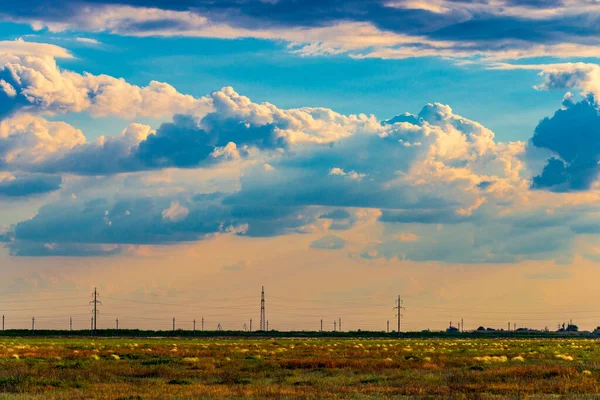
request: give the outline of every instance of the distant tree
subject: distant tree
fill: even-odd
[[[568,332],[578,332],[578,326],[573,324],[570,324],[564,329]]]
[[[485,331],[486,329],[482,326],[481,326],[477,328],[477,331]]]

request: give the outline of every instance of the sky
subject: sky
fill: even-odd
[[[333,321],[342,318],[344,330],[383,330],[396,327],[395,299],[403,298],[402,330],[443,329],[464,319],[465,329],[508,326],[554,329],[569,319],[588,331],[600,325],[600,311],[593,305],[600,260],[600,65],[600,5],[594,0],[367,0],[175,0],[25,0],[5,5],[0,12],[0,244],[0,312],[6,316],[6,328],[27,328],[35,316],[37,328],[64,329],[72,317],[75,330],[90,327],[90,294],[97,286],[102,302],[97,326],[130,328],[171,329],[174,317],[178,328],[189,329],[204,318],[206,329],[242,329],[252,318],[258,326],[261,289],[264,285],[270,329],[295,330],[333,329]]]

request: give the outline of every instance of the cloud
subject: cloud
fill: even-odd
[[[534,177],[531,186],[536,189],[547,189],[555,191],[589,190],[597,180],[599,171],[600,149],[597,138],[599,133],[597,127],[600,120],[598,101],[600,94],[600,67],[594,64],[579,63],[543,64],[541,65],[518,65],[500,64],[496,68],[511,69],[524,69],[539,70],[543,81],[534,87],[539,90],[567,90],[578,89],[583,99],[577,103],[574,95],[568,91],[565,95],[562,104],[562,108],[557,110],[552,117],[547,117],[540,121],[528,146],[527,153],[530,162],[533,166],[545,155],[546,162],[541,172]]]
[[[351,216],[349,212],[343,209],[336,209],[320,216],[318,217],[324,219],[340,220],[347,219]]]
[[[214,110],[201,117],[190,114],[176,114],[170,122],[164,122],[156,131],[143,124],[131,124],[118,136],[103,136],[92,143],[80,143],[76,146],[65,143],[64,147],[70,147],[69,151],[48,149],[47,156],[36,160],[24,160],[21,167],[40,172],[58,173],[65,172],[84,175],[98,175],[176,167],[181,168],[193,168],[210,165],[224,161],[234,161],[249,157],[257,150],[278,153],[308,145],[327,145],[360,132],[374,132],[382,128],[373,116],[359,115],[346,116],[323,108],[280,109],[269,103],[254,103],[248,98],[237,93],[230,87],[226,87],[207,96],[209,103],[213,104]],[[347,174],[348,178],[359,180],[365,176],[352,171]]]
[[[531,140],[531,144],[536,147],[550,150],[558,156],[549,159],[541,174],[533,178],[532,188],[542,189],[547,188],[558,191],[571,190],[588,190],[597,179],[600,168],[598,164],[600,160],[600,112],[597,103],[592,99],[585,99],[580,102],[568,105],[565,109],[557,110],[551,118],[545,118],[539,123]]]
[[[149,198],[125,199],[112,202],[104,199],[85,201],[74,199],[56,204],[43,206],[32,219],[18,223],[14,228],[14,239],[17,247],[20,243],[31,244],[35,243],[74,244],[158,244],[201,240],[211,235],[229,231],[233,233],[238,225],[226,210],[214,203],[199,203],[192,200],[174,202],[173,198]],[[184,208],[188,211],[186,215]]]
[[[180,221],[184,219],[188,216],[189,212],[187,208],[183,206],[177,201],[172,201],[168,209],[163,210],[162,213],[163,220],[166,220],[174,222]]]
[[[79,42],[87,44],[96,45],[100,44],[102,43],[97,40],[92,38],[78,37],[75,40]]]
[[[316,249],[337,250],[341,249],[345,247],[345,240],[337,236],[333,235],[328,235],[316,240],[311,243],[309,247]]]
[[[15,40],[9,41],[8,40],[0,41],[0,54],[10,54],[16,56],[29,56],[42,57],[61,58],[66,59],[73,58],[72,54],[65,48],[52,44],[32,42],[28,42],[20,38]]]
[[[122,247],[115,245],[91,244],[67,243],[44,243],[23,241],[12,242],[8,246],[11,256],[42,257],[89,257],[114,256],[122,253],[123,249]]]
[[[589,98],[580,103],[570,102],[552,118],[542,121],[530,143],[496,141],[493,132],[479,123],[455,113],[451,107],[438,103],[427,104],[415,115],[403,113],[384,122],[367,115],[343,115],[324,108],[281,109],[270,103],[257,103],[227,87],[208,95],[213,108],[205,116],[177,114],[156,129],[144,124],[130,124],[120,135],[103,137],[88,144],[75,128],[21,113],[0,123],[0,146],[4,170],[16,177],[48,177],[64,173],[60,202],[43,205],[35,216],[19,223],[3,235],[14,255],[99,254],[122,251],[128,246],[166,244],[204,240],[220,235],[263,237],[312,234],[319,238],[311,246],[323,248],[346,248],[335,233],[344,232],[344,237],[352,237],[353,251],[368,258],[389,258],[457,263],[494,263],[570,257],[574,239],[583,232],[600,194],[590,186],[589,194],[530,189],[532,172],[526,158],[532,148],[546,151],[566,166],[567,186],[576,181],[578,160],[593,157],[594,145],[564,144],[574,127],[564,123],[594,115],[596,104]],[[593,138],[578,128],[575,138],[585,144]],[[542,177],[550,182],[555,175],[549,173]]]
[[[59,176],[53,175],[26,175],[24,176],[10,176],[0,181],[0,196],[13,197],[22,197],[43,194],[54,191],[59,190],[63,179]]]
[[[64,122],[47,120],[39,117],[28,115],[20,115],[0,121],[0,166],[14,170],[37,164],[62,154],[77,146],[85,143],[85,137],[81,131]]]
[[[166,83],[151,81],[147,86],[141,87],[107,75],[94,75],[87,73],[80,74],[70,71],[61,70],[53,57],[47,55],[41,56],[25,55],[11,51],[4,53],[0,52],[0,118],[19,110],[44,113],[88,112],[95,116],[114,115],[130,119],[138,116],[157,117],[171,116],[176,113],[185,112],[203,114],[211,109],[210,100],[179,93],[174,87]]]
[[[99,1],[92,4],[68,0],[55,7],[53,13],[39,13],[36,7],[6,6],[1,13],[4,20],[28,23],[36,29],[48,28],[52,32],[66,31],[106,32],[117,35],[140,36],[235,38],[256,38],[266,40],[284,40],[291,51],[301,55],[317,55],[348,54],[353,57],[401,58],[438,56],[453,58],[481,58],[488,60],[527,58],[545,56],[571,57],[580,56],[598,56],[598,28],[592,16],[597,16],[598,10],[593,0],[578,0],[542,2],[499,0],[484,2],[445,0],[424,1],[414,0],[372,0],[366,8],[363,2],[332,0],[299,4],[288,0],[273,2],[230,2],[222,3],[181,1],[170,3],[157,0],[141,4],[136,0],[122,1],[117,4]]]

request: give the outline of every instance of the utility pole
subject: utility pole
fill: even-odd
[[[90,322],[91,322],[90,326],[90,330],[93,331],[94,319],[94,318],[92,315]]]
[[[399,336],[400,335],[401,329],[401,321],[402,315],[401,311],[406,308],[402,306],[403,303],[400,295],[398,295],[397,302],[397,306],[393,308],[395,309],[393,310],[397,310],[397,318],[398,332],[397,330]]]
[[[260,309],[260,325],[259,330],[264,331],[266,330],[266,324],[265,305],[264,286],[262,286]]]
[[[3,313],[2,318],[2,330],[4,333],[5,327],[5,316]]]
[[[98,291],[97,293],[97,289],[95,286],[93,294],[93,300],[89,302],[91,303],[89,304],[93,304],[93,318],[92,322],[93,324],[92,328],[94,336],[96,334],[97,324],[97,312],[98,314],[97,306],[98,304],[102,304],[97,298],[99,295]]]
[[[508,331],[510,334],[511,329],[510,331],[510,322],[508,322]]]
[[[249,331],[252,332],[252,319],[250,319]]]
[[[342,320],[340,316],[339,320],[339,324],[338,327],[340,332],[342,332]]]
[[[173,316],[172,325],[173,325],[172,330],[175,331],[175,319]]]
[[[323,330],[323,319],[321,319],[320,324],[320,331],[322,334]]]
[[[269,329],[269,322],[267,319],[266,324],[266,330],[268,333]]]
[[[513,322],[513,332],[516,332],[516,324],[517,323]]]
[[[389,333],[389,320],[387,320],[387,333]]]
[[[36,331],[35,330],[35,317],[32,317],[32,332]]]
[[[196,328],[196,321],[194,318],[193,323],[193,331],[195,334]]]
[[[334,327],[333,332],[336,332],[336,324],[338,322],[334,320]]]
[[[72,331],[72,317],[70,317],[69,326],[70,331]]]
[[[201,325],[201,330],[204,331],[204,319],[202,316]]]
[[[117,317],[116,319],[116,331],[120,330],[119,329],[119,321]]]

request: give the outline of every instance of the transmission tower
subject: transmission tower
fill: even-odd
[[[397,326],[398,331],[397,331],[399,335],[401,331],[401,321],[402,315],[401,311],[406,308],[402,306],[403,303],[399,294],[396,302],[398,306],[394,307],[394,310],[397,310],[397,315],[396,313],[397,318],[397,322],[398,328]]]
[[[97,299],[99,295],[97,291],[96,286],[92,295],[93,296],[93,300],[89,302],[89,304],[93,305],[93,311],[92,328],[94,336],[96,334],[97,324],[97,312],[98,314],[97,306],[103,304]]]
[[[265,305],[264,286],[262,286],[261,298],[260,319],[260,325],[259,330],[264,331],[266,331],[266,324]]]

